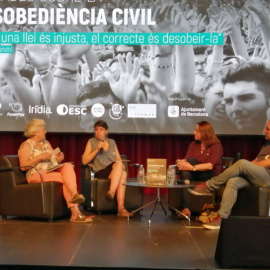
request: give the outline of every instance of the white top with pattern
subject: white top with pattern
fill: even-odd
[[[44,153],[44,152],[48,152],[50,153],[52,152],[50,144],[47,140],[41,141],[41,147],[37,147],[33,141],[29,139],[26,141],[30,144],[31,148],[31,152],[30,159],[32,159],[37,156]],[[48,168],[48,167],[52,166],[52,164],[51,160],[48,160],[37,163],[35,166],[34,165],[35,169],[33,168],[27,171],[26,176],[28,178],[38,171],[45,170],[45,172]]]

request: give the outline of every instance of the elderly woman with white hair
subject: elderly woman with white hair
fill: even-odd
[[[77,192],[76,175],[72,164],[68,163],[63,163],[62,166],[55,166],[56,169],[51,171],[50,169],[53,165],[61,163],[64,159],[64,155],[62,152],[56,153],[49,142],[45,138],[47,132],[45,128],[45,122],[40,119],[33,119],[26,124],[24,136],[28,139],[21,144],[18,152],[21,169],[27,171],[26,175],[28,183],[37,183],[41,181],[38,171],[42,172],[42,177],[44,182],[56,181],[57,182],[63,183],[63,191],[66,202],[71,211],[71,216],[70,221],[80,223],[90,222],[92,221],[91,217],[87,217],[82,214],[79,209],[78,204],[84,202],[85,198]]]

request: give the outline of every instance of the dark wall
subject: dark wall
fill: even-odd
[[[189,144],[193,139],[192,135],[177,136],[175,135],[121,135],[109,134],[110,138],[116,140],[120,154],[126,154],[131,161],[130,163],[141,163],[146,165],[146,158],[167,158],[167,164],[173,164],[177,158],[183,158],[187,150]],[[78,186],[80,189],[80,172],[81,156],[83,153],[87,140],[93,136],[92,134],[47,134],[47,138],[55,149],[58,145],[65,154],[65,161],[74,161],[77,177]],[[250,160],[254,159],[264,143],[264,136],[219,136],[224,148],[224,156],[236,157],[238,151],[241,153],[243,158]],[[17,151],[20,145],[25,139],[21,133],[12,133],[0,132],[0,155],[17,154]],[[134,177],[136,173],[131,166],[130,176]]]

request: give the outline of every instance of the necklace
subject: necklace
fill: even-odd
[[[201,155],[206,148],[202,143],[201,146]]]

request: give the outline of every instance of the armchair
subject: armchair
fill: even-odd
[[[232,209],[231,216],[270,216],[270,188],[265,188],[259,187],[252,185],[239,189],[236,203]],[[215,192],[217,200],[221,202],[223,192],[225,187],[221,187],[220,189]],[[223,158],[223,165],[227,165],[222,169],[225,169],[230,166],[231,166],[229,158]],[[236,161],[240,159],[241,155],[240,153],[237,153]]]
[[[262,188],[251,185],[239,190],[237,200],[233,208],[232,209],[231,216],[270,216],[270,188]],[[202,211],[203,206],[207,203],[220,202],[222,198],[224,187],[219,188],[221,189],[216,190],[213,196],[197,196],[189,194],[188,195],[191,199],[191,205],[190,210],[196,213]],[[182,209],[183,207],[181,203],[184,190],[180,190],[180,194],[178,190],[169,190],[169,204],[173,206],[178,209]],[[222,157],[222,169],[224,170],[232,165],[234,159],[230,157]],[[191,183],[197,184],[195,181]]]
[[[259,187],[252,185],[250,185],[238,191],[238,195],[237,200],[232,210],[231,215],[234,216],[270,216],[270,188],[265,188]]]
[[[94,173],[89,165],[81,165],[81,192],[85,198],[85,202],[82,205],[86,211],[88,209],[99,213],[109,211],[113,211],[113,212],[117,211],[117,203],[116,198],[112,201],[107,201],[105,197],[106,192],[109,190],[110,180],[107,179],[95,178]],[[125,206],[127,210],[133,210],[138,208],[143,205],[143,189],[141,188],[127,187],[126,190],[125,202]],[[126,170],[128,175],[128,167],[127,162],[123,162]],[[127,157],[125,155],[121,155],[122,160],[127,160]],[[126,181],[132,181],[136,180],[128,177]]]
[[[219,195],[215,193],[214,192],[212,196],[196,196],[192,194],[191,194],[185,189],[169,189],[168,192],[168,201],[169,205],[182,210],[184,207],[183,203],[184,203],[183,197],[184,198],[185,196],[185,200],[189,202],[189,208],[192,213],[198,213],[202,212],[203,206],[206,204],[210,204],[215,202],[217,198],[221,197]],[[230,157],[222,157],[222,170],[224,170],[227,168],[232,165],[234,158]],[[196,181],[191,181],[191,184],[197,185],[200,182]]]
[[[25,174],[20,168],[19,159],[17,155],[11,155],[9,156],[2,156],[0,159],[0,214],[3,220],[10,216],[37,218],[47,219],[50,221],[57,218],[69,215],[70,211],[67,207],[63,194],[62,184],[57,182],[35,183],[28,184]]]

